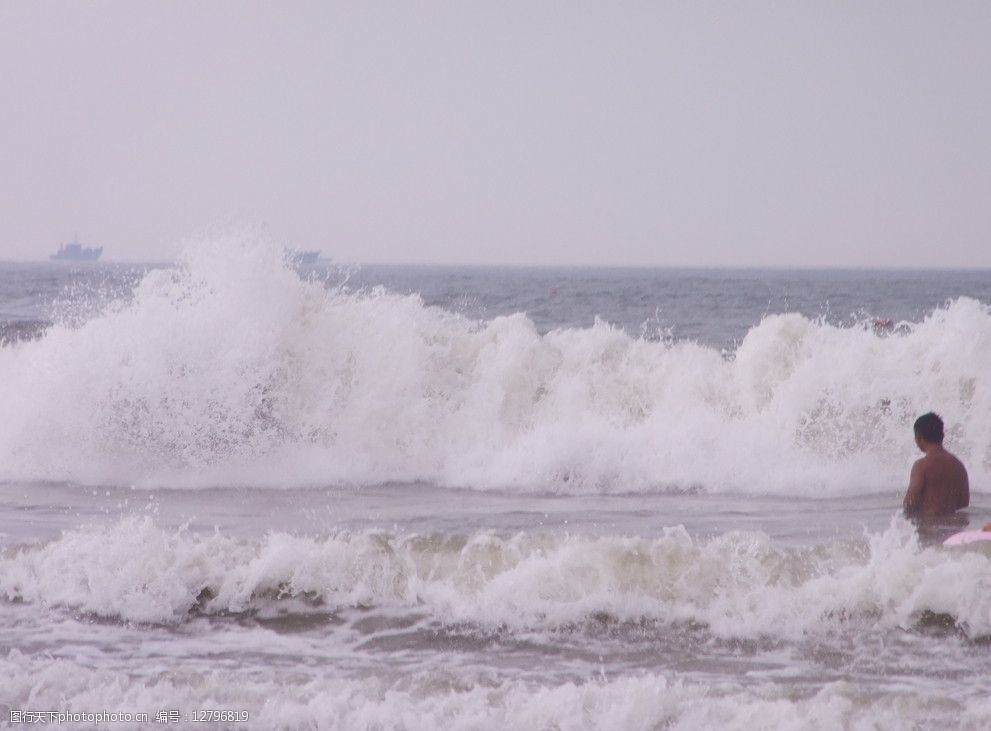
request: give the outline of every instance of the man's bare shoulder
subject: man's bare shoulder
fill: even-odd
[[[966,474],[966,469],[962,461],[954,454],[946,450],[942,450],[938,455],[927,455],[919,461],[929,461],[928,463],[933,465],[936,470],[944,471],[948,469],[961,474]]]
[[[951,462],[959,467],[965,471],[965,467],[963,463],[956,455],[952,453],[947,451],[946,454],[950,459]]]

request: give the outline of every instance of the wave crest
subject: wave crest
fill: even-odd
[[[600,321],[588,329],[561,329],[541,336],[523,313],[479,323],[381,289],[357,292],[301,279],[271,246],[230,239],[190,249],[177,268],[149,272],[129,299],[76,327],[54,326],[38,340],[0,348],[0,398],[7,416],[0,425],[0,478],[191,486],[201,484],[291,485],[417,481],[472,487],[597,493],[699,487],[714,490],[803,494],[876,492],[901,487],[913,454],[910,424],[919,413],[935,408],[947,422],[950,442],[971,468],[976,486],[986,483],[991,463],[991,311],[977,300],[959,299],[886,337],[866,327],[837,327],[793,314],[768,316],[752,328],[731,357],[691,342],[649,342]]]
[[[762,533],[733,531],[706,541],[694,540],[680,527],[666,529],[661,538],[597,537],[545,534],[397,535],[373,532],[344,532],[321,537],[271,533],[258,542],[240,541],[219,533],[202,536],[162,529],[147,518],[129,518],[108,527],[73,530],[47,545],[8,550],[0,560],[0,594],[10,600],[44,603],[132,621],[178,623],[195,614],[264,613],[287,601],[297,610],[333,612],[360,607],[423,613],[444,624],[463,623],[484,627],[559,628],[609,618],[618,621],[700,624],[715,634],[728,637],[801,636],[852,621],[887,627],[910,627],[927,616],[946,615],[972,637],[991,635],[991,558],[982,553],[920,548],[913,526],[899,520],[864,544],[834,543],[808,548],[778,548]]]

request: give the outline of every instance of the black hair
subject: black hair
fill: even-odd
[[[927,442],[937,444],[942,444],[944,437],[944,427],[942,419],[936,413],[930,412],[919,417],[914,424],[914,431],[916,436]]]

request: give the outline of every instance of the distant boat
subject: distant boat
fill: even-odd
[[[287,249],[287,257],[293,266],[306,265],[311,265],[317,263],[320,254],[320,250],[301,251]]]
[[[83,247],[76,239],[71,243],[61,245],[56,253],[51,255],[50,259],[54,261],[97,261],[102,254],[103,247]]]

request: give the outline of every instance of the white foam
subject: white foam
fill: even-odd
[[[492,627],[553,629],[603,616],[615,621],[692,622],[706,625],[716,635],[731,637],[767,636],[801,638],[809,633],[832,632],[849,623],[881,629],[914,626],[925,612],[949,615],[972,637],[991,635],[991,556],[920,547],[912,526],[899,520],[863,545],[832,543],[815,548],[776,547],[763,533],[733,532],[704,541],[693,540],[682,528],[670,528],[658,539],[549,534],[442,536],[393,535],[373,532],[345,532],[319,537],[271,533],[259,542],[238,541],[218,533],[202,536],[157,527],[149,518],[128,518],[114,525],[70,531],[49,544],[7,550],[0,559],[0,596],[136,621],[183,622],[194,608],[210,613],[260,610],[291,597],[320,602],[323,610],[365,606],[427,613],[438,621]]]
[[[421,480],[446,485],[587,492],[631,491],[700,486],[712,490],[818,495],[900,490],[914,456],[910,424],[918,414],[934,407],[947,420],[950,446],[967,461],[975,490],[987,489],[991,459],[991,311],[978,301],[962,298],[887,337],[864,327],[837,328],[793,314],[769,316],[751,329],[732,358],[697,344],[645,342],[601,322],[590,328],[558,330],[542,336],[522,313],[479,323],[382,290],[354,294],[305,281],[285,265],[277,248],[237,237],[189,247],[178,269],[151,271],[132,297],[78,327],[54,326],[41,340],[0,348],[0,478],[184,486],[211,484],[298,485]]]
[[[6,687],[4,702],[17,709],[89,712],[99,709],[149,713],[152,729],[156,711],[176,709],[184,713],[203,708],[244,709],[251,714],[245,728],[288,729],[401,729],[405,731],[516,729],[527,731],[532,729],[646,731],[659,728],[681,731],[715,729],[730,731],[808,731],[841,729],[895,731],[910,727],[943,728],[978,731],[991,723],[991,706],[984,697],[956,700],[938,692],[913,688],[861,689],[845,681],[827,684],[813,695],[767,686],[722,689],[708,688],[657,674],[539,685],[512,680],[479,682],[438,672],[394,682],[323,677],[301,681],[290,674],[277,680],[228,671],[124,673],[93,669],[70,661],[37,659],[13,650],[0,659],[0,674]],[[179,728],[193,728],[202,724],[186,723]]]

